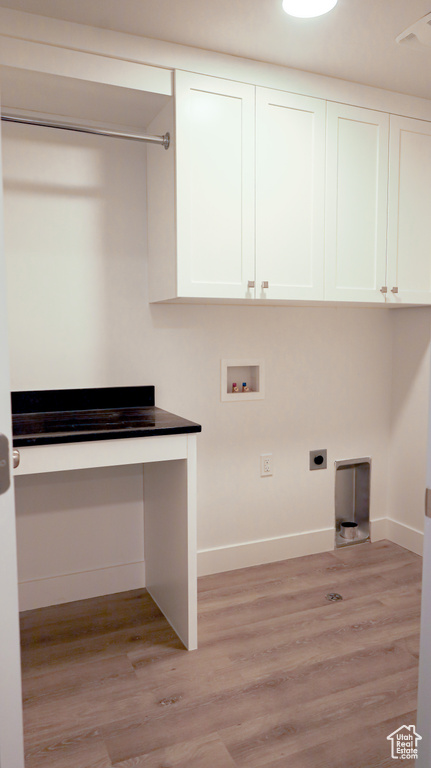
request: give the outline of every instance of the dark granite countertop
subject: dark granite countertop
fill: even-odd
[[[154,387],[121,387],[115,388],[18,392],[12,392],[13,447],[17,447],[126,438],[195,433],[201,431],[200,425],[156,407],[154,403]]]

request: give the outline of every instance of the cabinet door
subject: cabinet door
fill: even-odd
[[[196,74],[176,72],[176,184],[177,206],[177,287],[179,296],[218,298],[251,298],[254,294],[247,287],[248,281],[254,280],[254,112],[255,90],[253,86]]]
[[[388,290],[392,303],[431,303],[431,245],[430,226],[431,204],[431,124],[421,120],[391,116],[390,129],[390,166],[389,189],[388,246]],[[392,288],[399,288],[397,293],[392,292]]]
[[[377,302],[385,302],[385,295],[380,289],[386,287],[386,233],[387,211],[388,154],[389,116],[384,113],[328,102],[327,121],[327,157],[325,253],[326,275],[325,298],[329,300]]]
[[[323,299],[324,209],[325,135],[325,104],[322,100],[257,87],[256,96],[256,298],[308,300]],[[262,288],[264,281],[268,283],[268,288]]]

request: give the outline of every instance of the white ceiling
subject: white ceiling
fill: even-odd
[[[168,41],[315,72],[431,99],[431,49],[419,49],[395,43],[395,38],[408,27],[431,11],[431,0],[340,0],[334,10],[321,18],[304,20],[289,17],[281,10],[281,0],[0,0],[1,6],[66,20]]]

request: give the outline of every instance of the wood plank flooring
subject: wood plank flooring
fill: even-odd
[[[386,736],[401,725],[415,723],[419,643],[421,558],[389,542],[375,542],[199,579],[199,650],[189,653],[183,647],[144,589],[22,613],[22,651],[26,768],[228,768],[385,768],[394,765]],[[325,595],[333,591],[342,594],[342,602],[329,602]]]

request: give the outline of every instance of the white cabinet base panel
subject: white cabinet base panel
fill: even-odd
[[[185,460],[163,463],[146,464],[144,471],[144,513],[146,577],[146,588],[186,647],[190,650],[197,648],[197,577],[196,554],[196,517],[189,516],[188,511],[189,504],[194,507],[194,487],[189,481],[187,462]]]
[[[181,434],[164,436],[25,447],[20,449],[21,463],[14,473],[20,475],[130,464],[144,464],[144,535],[146,587],[172,627],[188,650],[197,649],[197,577],[196,554],[196,435]],[[68,601],[66,590],[79,588],[86,574],[76,573],[53,579],[52,604]],[[102,586],[106,594],[122,590],[112,588],[113,569],[107,568],[100,574]],[[24,603],[31,603],[32,590],[38,587],[29,582],[20,586]],[[142,578],[144,570],[144,562],[134,564]]]

